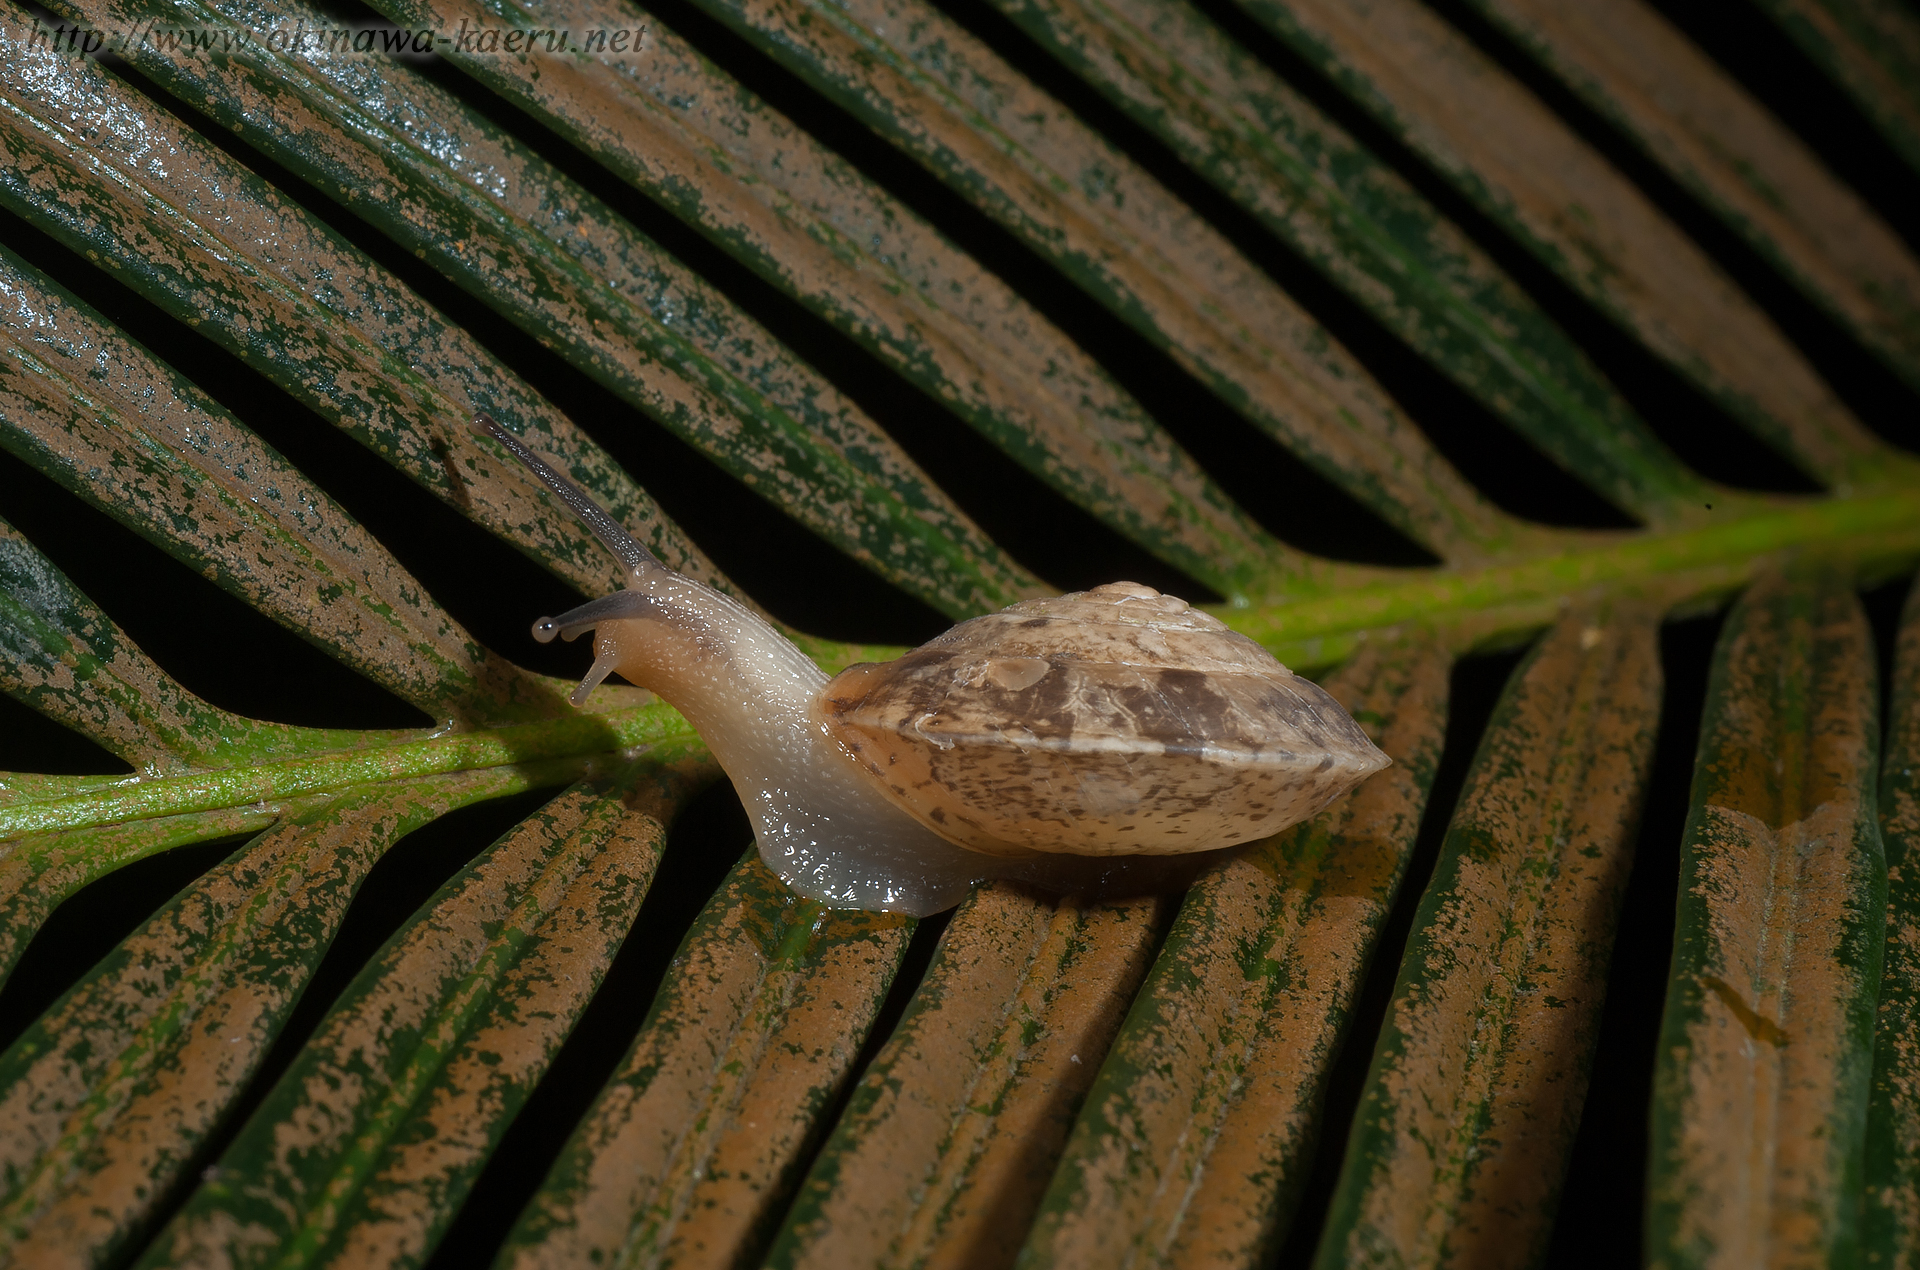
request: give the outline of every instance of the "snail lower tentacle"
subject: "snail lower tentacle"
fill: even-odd
[[[601,651],[587,673],[569,696],[570,703],[577,708],[585,705],[593,690],[619,667],[620,656],[617,650],[608,648]]]

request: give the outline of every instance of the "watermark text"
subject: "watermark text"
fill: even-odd
[[[28,47],[85,56],[116,55],[130,58],[149,50],[165,56],[204,55],[238,56],[253,52],[320,58],[353,56],[421,59],[439,56],[631,56],[644,51],[648,36],[648,26],[583,29],[478,25],[463,17],[457,29],[442,32],[429,27],[407,28],[376,24],[308,25],[303,21],[263,30],[234,26],[182,26],[156,21],[117,30],[103,30],[75,23],[36,22],[26,35]]]

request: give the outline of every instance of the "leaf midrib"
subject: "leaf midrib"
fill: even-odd
[[[1640,591],[1672,607],[1733,591],[1769,556],[1797,550],[1829,553],[1858,571],[1893,568],[1920,558],[1920,488],[1901,488],[1895,493],[1778,504],[1767,511],[1684,532],[1622,535],[1579,550],[1471,569],[1427,569],[1302,601],[1214,610],[1233,628],[1256,639],[1297,669],[1333,664],[1366,632],[1409,623],[1457,630],[1474,643],[1519,635],[1547,623],[1569,593],[1594,589]],[[107,787],[0,806],[0,840],[154,817],[284,800],[374,782],[476,769],[557,762],[556,779],[575,771],[568,763],[593,754],[666,744],[699,746],[699,738],[671,706],[653,703],[489,729],[445,732],[421,739],[416,731],[394,732],[397,743],[308,753],[257,765],[124,780]],[[810,640],[808,652],[830,668],[899,651]]]

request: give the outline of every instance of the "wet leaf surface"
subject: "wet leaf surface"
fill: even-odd
[[[1278,836],[1203,876],[1187,898],[1093,1088],[1022,1254],[1021,1266],[1254,1264],[1277,1248],[1311,1162],[1319,1106],[1375,942],[1408,864],[1446,729],[1448,655],[1440,645],[1426,643],[1364,653],[1324,683],[1395,762],[1329,815]]]
[[[213,1129],[271,1043],[369,868],[398,837],[463,803],[508,792],[515,783],[508,772],[457,775],[344,797],[268,831],[175,899],[52,1007],[0,1057],[0,1245],[15,1266],[88,1264],[122,1255],[193,1160],[194,1147]]]
[[[1661,687],[1654,613],[1638,606],[1575,606],[1545,636],[1512,678],[1485,734],[1418,911],[1354,1125],[1315,1264],[1328,1267],[1367,1261],[1466,1266],[1531,1265],[1544,1249],[1586,1087],[1613,938],[1659,722]]]
[[[687,791],[686,776],[650,758],[603,794],[576,787],[521,824],[442,890],[361,973],[231,1147],[226,1150],[143,1260],[152,1266],[217,1259],[229,1265],[278,1264],[289,1253],[310,1264],[418,1265],[445,1229],[485,1160],[596,987],[634,918],[658,862],[666,821]]]
[[[855,339],[1062,492],[1224,594],[1255,596],[1311,587],[1343,571],[1288,550],[1254,527],[1118,386],[992,275],[954,249],[929,225],[730,79],[651,15],[618,3],[516,4],[392,1],[380,10],[395,21],[457,30],[458,25],[647,30],[644,71],[625,59],[556,59],[538,64],[453,52],[478,79],[522,106],[778,287]]]
[[[68,11],[100,27],[131,27],[160,20],[251,26],[259,42],[252,59],[213,65],[192,54],[168,56],[150,45],[141,65],[213,119],[236,124],[283,162],[355,210],[583,370],[690,441],[742,481],[884,576],[918,591],[922,577],[938,582],[923,598],[955,616],[970,616],[1046,590],[1039,581],[1003,557],[869,418],[735,306],[524,146],[406,67],[382,68],[353,57],[278,54],[265,46],[272,25],[325,23],[320,11],[283,3],[270,10],[239,4],[162,11],[133,4],[89,4]]]
[[[1565,467],[1580,472],[1619,505],[1654,523],[1698,517],[1704,492],[1574,345],[1463,231],[1316,107],[1242,49],[1194,7],[1157,0],[998,0],[1009,17],[1321,271],[1398,336]]]
[[[1452,470],[1360,365],[1282,291],[1154,180],[935,9],[914,0],[867,0],[846,4],[711,2],[706,7],[930,169],[1180,363],[1219,396],[1411,537],[1447,560],[1465,561],[1547,543],[1488,504]]]
[[[1874,1073],[1867,1132],[1862,1241],[1865,1265],[1905,1268],[1920,1264],[1920,854],[1920,784],[1920,639],[1920,591],[1909,596],[1899,632],[1879,794],[1880,825],[1887,865],[1888,900],[1884,957],[1875,1030]]]
[[[935,957],[894,1035],[875,1058],[796,1198],[768,1260],[773,1267],[823,1267],[863,1264],[969,1267],[1009,1262],[1032,1220],[1081,1101],[1150,961],[1169,905],[1161,896],[1101,901],[1039,897],[1004,883],[979,889],[948,924]]]
[[[1755,304],[1644,196],[1522,86],[1416,0],[1372,0],[1357,6],[1314,0],[1241,0],[1250,13],[1322,70],[1562,279],[1720,404],[1723,409],[1827,486],[1871,486],[1886,468],[1907,461],[1885,451]]]
[[[754,1259],[797,1182],[803,1147],[818,1132],[905,951],[914,920],[896,915],[830,911],[795,896],[750,852],[700,915],[683,943],[638,1038],[509,1238],[500,1264],[517,1268],[600,1262],[727,1266]]]
[[[1028,0],[951,11],[914,0],[662,0],[382,0],[390,17],[448,28],[443,60],[419,64],[273,45],[279,24],[342,21],[291,0],[70,0],[50,19],[0,5],[0,237],[0,335],[0,439],[35,489],[1,488],[0,597],[0,859],[0,1002],[25,1002],[0,1054],[0,1265],[613,1265],[1239,1266],[1320,1263],[1536,1264],[1562,1208],[1638,1239],[1639,1162],[1594,1161],[1580,1120],[1649,1112],[1633,1079],[1587,1080],[1594,1053],[1655,1069],[1648,1252],[1655,1265],[1907,1264],[1915,1258],[1911,802],[1914,620],[1902,638],[1880,791],[1871,636],[1853,595],[1920,562],[1920,483],[1912,460],[1867,435],[1733,281],[1464,36],[1542,63],[1720,215],[1856,349],[1819,365],[1901,364],[1909,208],[1859,208],[1698,54],[1640,8],[1601,29],[1518,0],[1436,11],[1371,0],[1364,30],[1319,0],[1231,6]],[[520,668],[526,618],[488,615],[539,566],[586,595],[622,584],[610,557],[514,461],[468,428],[476,409],[502,419],[675,567],[728,587],[608,450],[721,465],[741,496],[700,524],[764,525],[763,498],[794,519],[749,548],[807,588],[834,551],[955,616],[1031,593],[1086,544],[1029,532],[1014,565],[939,487],[991,520],[914,411],[949,411],[997,446],[1038,524],[1101,525],[1222,598],[1220,617],[1326,683],[1396,761],[1318,819],[1207,865],[1186,894],[1056,897],[987,885],[941,926],[801,901],[727,832],[672,826],[713,762],[671,706],[614,683],[574,711],[565,684]],[[1606,979],[1660,702],[1657,624],[1729,602],[1681,857],[1677,950],[1658,1053],[1665,928],[1632,932],[1641,983]],[[1857,0],[1771,0],[1766,7],[1898,145],[1912,19]],[[1246,491],[1288,482],[1276,441],[1339,485],[1297,497],[1436,548],[1435,567],[1354,567],[1282,545],[1237,508],[1170,430]],[[1464,406],[1492,456],[1530,443],[1644,529],[1554,531],[1511,518],[1444,464],[1421,427],[1462,455]],[[1833,488],[1787,498],[1713,486],[1670,454],[1715,405]],[[458,22],[639,30],[627,55],[459,46]],[[253,615],[296,633],[218,681],[164,641]],[[429,729],[301,728],[303,700],[354,678]],[[1446,719],[1479,720],[1472,655],[1537,640],[1487,728]],[[400,538],[421,509],[461,532],[457,570]],[[148,33],[124,58],[88,57],[73,18]],[[127,558],[234,595],[121,589]],[[898,654],[795,634],[823,668]],[[1655,779],[1673,824],[1639,858],[1674,858],[1680,769]],[[170,22],[254,41],[217,50],[165,37]]]
[[[1816,303],[1827,310],[1911,384],[1920,384],[1920,260],[1867,204],[1828,172],[1815,152],[1775,119],[1651,7],[1632,0],[1605,6],[1554,6],[1534,0],[1478,0],[1479,6],[1603,115],[1618,126]]]
[[[1886,919],[1887,877],[1874,800],[1878,739],[1872,639],[1856,598],[1832,569],[1810,567],[1760,580],[1730,613],[1716,654],[1681,860],[1681,885],[1673,969],[1656,1070],[1646,1252],[1651,1265],[1790,1265],[1858,1256],[1864,1134]]]

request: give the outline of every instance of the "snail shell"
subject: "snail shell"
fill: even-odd
[[[763,861],[798,892],[830,905],[928,914],[954,905],[979,879],[1008,876],[1060,891],[1141,884],[1179,875],[1167,859],[1263,838],[1313,814],[1389,761],[1326,692],[1289,671],[1257,644],[1176,598],[1127,582],[1020,604],[962,624],[893,662],[852,666],[830,681],[794,644],[745,606],[660,564],[607,514],[494,421],[481,416],[475,427],[507,448],[572,509],[628,568],[628,588],[534,625],[537,640],[595,633],[596,662],[572,697],[577,705],[611,672],[652,690],[680,711],[714,753],[749,811]]]
[[[867,770],[896,804],[958,846],[999,857],[1053,852],[1092,856],[1183,853],[1245,843],[1307,818],[1389,761],[1323,689],[1292,673],[1257,643],[1180,599],[1122,581],[1059,597],[1027,601],[963,623],[894,662],[850,667],[826,686],[820,707],[828,730]]]

